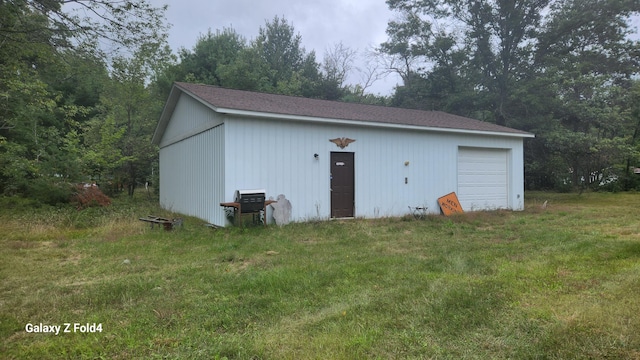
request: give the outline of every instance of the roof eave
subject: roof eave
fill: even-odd
[[[151,142],[155,145],[159,145],[163,135],[170,120],[176,105],[179,98],[180,92],[183,90],[176,87],[177,86],[172,86],[170,93],[166,102],[155,130]]]
[[[490,135],[506,137],[535,138],[534,134],[523,132],[516,133],[495,131],[489,131],[462,129],[438,127],[433,127],[391,123],[354,120],[338,119],[297,115],[279,114],[264,112],[226,108],[211,108],[215,111],[221,113],[238,116],[248,116],[262,118],[291,120],[294,121],[303,121],[345,125],[364,126],[411,130],[465,134],[482,135]]]
[[[194,93],[176,84],[174,84],[164,108],[162,112],[157,126],[152,139],[152,144],[159,145],[163,135],[174,111],[180,97],[180,93],[184,93],[213,111],[220,112],[218,108],[213,105]]]

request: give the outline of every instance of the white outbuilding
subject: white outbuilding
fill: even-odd
[[[358,217],[369,218],[407,215],[415,208],[426,208],[428,213],[440,213],[437,198],[455,192],[464,211],[502,209],[523,210],[524,203],[523,139],[535,136],[526,132],[438,111],[424,111],[269,94],[185,83],[174,83],[152,140],[160,147],[160,201],[162,208],[197,217],[219,226],[229,224],[221,203],[233,201],[236,190],[264,189],[267,198],[276,199],[283,194],[291,203],[290,216],[292,221]]]

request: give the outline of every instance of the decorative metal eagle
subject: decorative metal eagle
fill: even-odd
[[[329,141],[334,143],[339,147],[342,149],[343,149],[349,145],[351,143],[356,141],[356,140],[348,138],[342,137],[343,138],[330,139]]]

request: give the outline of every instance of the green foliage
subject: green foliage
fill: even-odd
[[[630,36],[629,18],[640,11],[640,5],[633,1],[528,0],[471,2],[462,0],[386,1],[400,15],[388,24],[389,39],[378,49],[387,55],[387,71],[396,71],[404,80],[391,99],[364,93],[377,75],[371,68],[364,84],[346,85],[347,74],[352,71],[355,52],[339,44],[328,50],[322,62],[304,48],[301,37],[290,22],[277,16],[258,28],[257,36],[249,42],[229,27],[199,36],[192,50],[181,49],[178,64],[166,43],[168,26],[163,18],[166,7],[156,8],[146,0],[103,1],[42,1],[0,1],[0,190],[1,194],[33,197],[49,205],[67,201],[71,184],[97,179],[111,195],[126,189],[131,196],[137,186],[150,180],[157,184],[157,150],[149,141],[173,81],[199,82],[233,88],[328,99],[446,111],[534,132],[537,138],[525,141],[525,175],[527,188],[630,190],[639,187],[633,169],[640,166],[640,84],[637,80],[640,44]]]
[[[107,178],[115,173],[116,169],[122,167],[126,161],[132,160],[122,153],[121,142],[126,132],[126,128],[122,126],[117,126],[113,115],[107,115],[105,119],[95,119],[88,124],[86,143],[88,148],[84,155],[84,161],[87,165],[87,170],[92,178],[100,179]],[[92,133],[98,133],[92,136]]]
[[[497,1],[487,1],[480,3],[473,3],[457,0],[439,0],[416,3],[402,0],[392,0],[387,2],[392,10],[398,10],[402,15],[401,20],[389,22],[388,31],[391,40],[382,44],[381,50],[388,54],[398,57],[398,64],[404,64],[401,73],[412,97],[414,91],[424,91],[417,99],[423,98],[444,110],[455,108],[455,104],[464,104],[464,101],[455,101],[451,105],[446,99],[451,96],[466,95],[467,99],[472,98],[481,109],[492,112],[491,121],[508,126],[512,117],[510,96],[517,83],[521,78],[531,56],[531,49],[527,44],[532,41],[541,21],[540,14],[549,2],[524,0],[507,2]],[[428,70],[424,77],[428,85],[416,88],[415,84],[422,75],[422,69]],[[458,113],[469,114],[458,109]]]
[[[230,86],[227,82],[234,78],[225,74],[225,68],[232,66],[239,60],[240,53],[247,48],[245,39],[230,28],[226,28],[221,31],[217,30],[215,34],[209,30],[206,34],[199,37],[192,51],[183,48],[180,52],[181,61],[180,66],[180,71],[184,74],[184,80],[228,87]]]
[[[388,24],[389,39],[379,49],[393,59],[388,67],[402,75],[405,84],[397,88],[392,101],[394,105],[447,111],[533,132],[537,139],[527,141],[525,155],[527,188],[597,188],[627,177],[638,160],[636,149],[638,145],[637,79],[640,60],[640,43],[631,37],[630,17],[640,13],[640,4],[632,1],[609,1],[535,0],[470,2],[458,0],[436,0],[422,1],[388,0],[389,7],[402,15]],[[623,189],[630,183],[622,180]]]
[[[154,71],[164,67],[170,59],[165,40],[164,9],[157,9],[144,0],[109,2],[91,0],[62,2],[58,1],[20,1],[0,2],[0,140],[0,193],[25,196],[50,204],[69,202],[72,184],[88,180],[92,176],[108,178],[116,177],[115,171],[124,164],[129,166],[128,177],[134,184],[151,172],[149,164],[155,157],[156,151],[149,143],[150,123],[155,122],[162,105],[150,100],[145,84],[152,79]],[[137,84],[139,87],[123,86],[117,90],[124,97],[108,99],[109,91],[114,91],[115,83]],[[120,71],[128,60],[122,54],[128,51],[136,56],[131,62],[136,71]],[[123,101],[136,102],[137,109],[122,107],[109,101]],[[144,151],[144,160],[137,157],[135,166],[128,162],[138,150]],[[121,128],[123,117],[129,125],[122,133]],[[104,51],[109,43],[115,51]],[[84,16],[85,11],[98,17]],[[97,46],[98,41],[102,41],[103,49]]]
[[[350,69],[349,62],[354,53],[343,46],[329,55],[325,60],[321,70],[321,65],[317,62],[315,52],[307,52],[303,46],[301,37],[287,20],[277,16],[258,29],[258,34],[254,40],[249,43],[231,28],[225,28],[214,33],[210,30],[204,35],[200,36],[192,50],[182,49],[180,53],[180,64],[167,68],[160,80],[164,91],[167,95],[172,81],[182,81],[209,84],[238,89],[335,100],[340,99],[348,93],[345,83],[346,74]]]
[[[130,59],[119,58],[114,61],[111,81],[105,90],[101,99],[104,118],[98,118],[95,123],[99,128],[99,138],[95,139],[93,151],[88,152],[88,156],[96,161],[98,178],[102,180],[111,180],[113,185],[122,184],[126,185],[129,196],[132,196],[137,184],[146,182],[151,176],[152,166],[157,157],[157,150],[151,143],[151,137],[162,107],[162,103],[151,97],[151,92],[145,84],[148,75],[149,59],[158,59],[157,49],[141,49]],[[114,192],[118,188],[112,187],[109,191]]]
[[[26,197],[45,204],[55,206],[68,203],[72,196],[72,186],[68,183],[62,182],[55,179],[37,178],[29,182],[26,191],[22,194]]]
[[[260,91],[267,91],[269,88],[268,78],[266,74],[269,72],[268,66],[261,59],[258,52],[255,48],[250,47],[245,49],[238,54],[237,60],[233,63],[221,66],[220,71],[220,76],[223,80],[222,85],[227,87],[245,90]],[[198,82],[198,79],[192,79]]]
[[[274,89],[290,87],[284,83],[295,82],[295,74],[301,71],[306,56],[305,51],[301,44],[301,36],[295,33],[294,27],[288,23],[286,19],[277,16],[270,22],[266,22],[264,27],[260,27],[259,34],[255,40],[253,45],[257,51],[258,56],[267,66],[269,70],[266,75],[269,82],[268,86]]]

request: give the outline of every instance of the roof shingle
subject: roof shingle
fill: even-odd
[[[295,116],[357,121],[433,128],[454,129],[483,132],[502,133],[527,137],[532,136],[532,134],[519,130],[439,111],[427,111],[334,101],[323,100],[222,88],[217,86],[178,82],[174,85],[188,93],[217,108]]]

